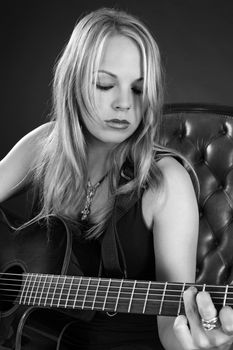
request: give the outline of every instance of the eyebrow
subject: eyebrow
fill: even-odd
[[[118,76],[108,71],[104,70],[98,70],[97,73],[103,73],[109,75],[114,78],[118,78],[116,77]],[[140,81],[143,81],[143,77],[141,77],[139,78],[134,80],[138,82]]]

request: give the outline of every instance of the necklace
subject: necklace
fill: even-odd
[[[86,220],[90,212],[90,208],[95,194],[98,188],[106,177],[107,175],[106,173],[96,184],[92,185],[90,181],[91,180],[88,180],[87,185],[87,190],[86,199],[85,203],[84,208],[81,212],[81,221],[82,221]]]

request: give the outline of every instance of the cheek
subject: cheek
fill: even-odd
[[[101,93],[97,92],[95,98],[95,104],[98,111],[103,111],[109,106],[110,100],[109,94]]]

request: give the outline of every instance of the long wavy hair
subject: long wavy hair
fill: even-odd
[[[159,48],[149,31],[143,23],[133,16],[123,11],[106,8],[102,8],[83,17],[75,27],[69,41],[56,64],[53,86],[53,107],[52,120],[49,131],[43,141],[43,146],[34,171],[34,178],[35,186],[39,190],[40,210],[36,218],[48,217],[52,215],[57,215],[71,222],[77,222],[78,215],[84,207],[87,181],[87,149],[82,124],[83,118],[96,118],[96,110],[94,94],[93,75],[94,70],[99,66],[106,42],[111,36],[118,34],[126,36],[136,42],[141,52],[144,79],[143,86],[143,112],[142,120],[138,128],[131,137],[116,146],[109,157],[111,164],[108,178],[110,191],[110,198],[92,219],[92,228],[86,233],[86,237],[96,238],[103,232],[105,225],[111,214],[115,196],[119,194],[137,192],[145,184],[159,187],[162,182],[162,175],[156,163],[155,158],[157,152],[173,153],[159,145],[159,135],[163,97],[163,79],[162,75]],[[130,159],[134,165],[134,176],[126,185],[118,186],[120,170],[126,159]]]

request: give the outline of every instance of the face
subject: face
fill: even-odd
[[[89,133],[97,139],[106,143],[116,144],[122,142],[131,136],[137,128],[141,121],[142,117],[142,92],[143,82],[142,61],[139,48],[133,40],[122,35],[116,35],[107,40],[98,70],[94,72],[93,81],[96,79],[95,94],[95,102],[98,114],[98,118],[92,120],[85,118],[84,122]]]

